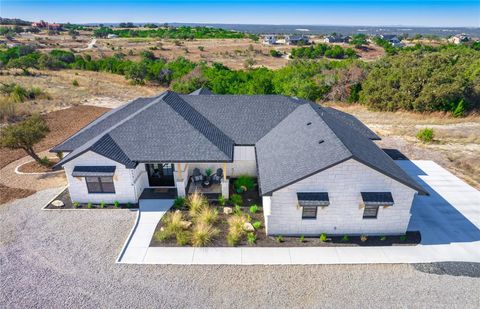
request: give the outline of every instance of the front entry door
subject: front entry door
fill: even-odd
[[[174,165],[170,163],[161,163],[157,164],[146,164],[146,168],[148,176],[150,186],[175,186],[173,173],[174,169]]]

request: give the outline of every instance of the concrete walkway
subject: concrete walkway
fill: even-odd
[[[352,247],[256,248],[232,248],[148,247],[154,229],[166,209],[142,220],[144,212],[140,212],[139,226],[146,223],[147,227],[139,229],[139,233],[135,232],[120,263],[154,264],[241,264],[245,265],[264,264],[357,264],[380,263],[421,263],[449,261],[480,262],[480,192],[471,187],[432,161],[396,161],[400,166],[420,183],[430,192],[431,196],[417,196],[414,202],[409,230],[420,230],[422,234],[422,244],[415,246]]]
[[[116,262],[127,263],[142,263],[157,225],[162,216],[166,213],[173,204],[173,200],[156,200],[151,199],[147,200],[140,200],[139,207],[139,211],[137,214],[137,220]]]

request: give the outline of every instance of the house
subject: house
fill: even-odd
[[[345,37],[341,35],[331,35],[329,36],[328,36],[323,39],[324,43],[348,43],[349,39],[349,37]]]
[[[154,97],[140,98],[105,114],[50,151],[67,154],[55,167],[63,167],[69,184],[69,191],[72,201],[86,203],[139,202],[147,192],[174,192],[173,196],[183,196],[191,191],[194,171],[210,169],[223,171],[218,184],[218,193],[228,197],[229,179],[245,174],[257,178],[259,193],[262,199],[266,230],[269,235],[365,234],[372,235],[403,234],[410,220],[410,209],[415,195],[428,193],[372,141],[381,139],[356,118],[348,114],[329,107],[323,107],[309,101],[278,95],[214,95],[208,89],[202,88],[188,95],[168,91]]]
[[[120,37],[116,34],[108,34],[107,37],[107,39],[110,39],[116,38]]]
[[[285,35],[284,40],[285,40],[285,44],[290,45],[305,45],[309,43],[309,40],[308,36],[302,35]]]
[[[390,34],[386,34],[384,35],[380,35],[380,38],[387,41],[394,47],[400,47],[404,46],[400,39],[395,35]]]
[[[448,42],[458,45],[461,44],[468,42],[472,39],[471,38],[464,34],[458,34],[448,39]]]
[[[275,35],[263,35],[262,38],[262,43],[268,45],[273,45],[277,43],[277,39]]]
[[[50,30],[60,30],[62,29],[62,25],[58,23],[54,23],[50,24],[49,23],[42,20],[38,21],[40,22],[32,22],[31,26],[33,27],[40,28],[46,28]]]

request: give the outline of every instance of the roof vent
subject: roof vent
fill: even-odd
[[[307,126],[309,126],[313,123],[309,122],[308,121]]]
[[[321,144],[325,141],[322,139],[321,140],[320,139],[318,143]]]

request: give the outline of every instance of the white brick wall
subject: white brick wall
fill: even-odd
[[[124,165],[104,157],[93,152],[87,152],[68,162],[64,166],[65,171],[69,185],[69,190],[71,198],[73,202],[88,203],[88,202],[97,203],[103,201],[107,203],[112,203],[117,200],[122,203],[132,202],[133,203],[137,202],[138,197],[141,193],[141,189],[144,184],[142,178],[147,176],[142,174],[144,167],[139,165],[135,170],[131,169],[126,169]],[[72,173],[75,166],[116,166],[116,170],[113,178],[115,189],[115,194],[89,194],[84,177],[73,177]],[[136,180],[134,185],[134,180]]]
[[[264,208],[264,213],[267,209],[270,213],[265,216],[268,234],[273,235],[277,234],[286,235],[318,235],[324,232],[328,234],[353,234],[379,235],[400,234],[406,231],[410,217],[410,209],[416,191],[354,160],[349,160],[338,165],[309,177],[273,193],[271,197],[271,206]],[[302,209],[298,205],[296,193],[301,192],[328,192],[331,205],[318,209],[316,220],[302,220]],[[362,201],[360,193],[370,191],[391,192],[395,203],[392,207],[379,207],[377,219],[363,219],[363,208],[359,207]]]

